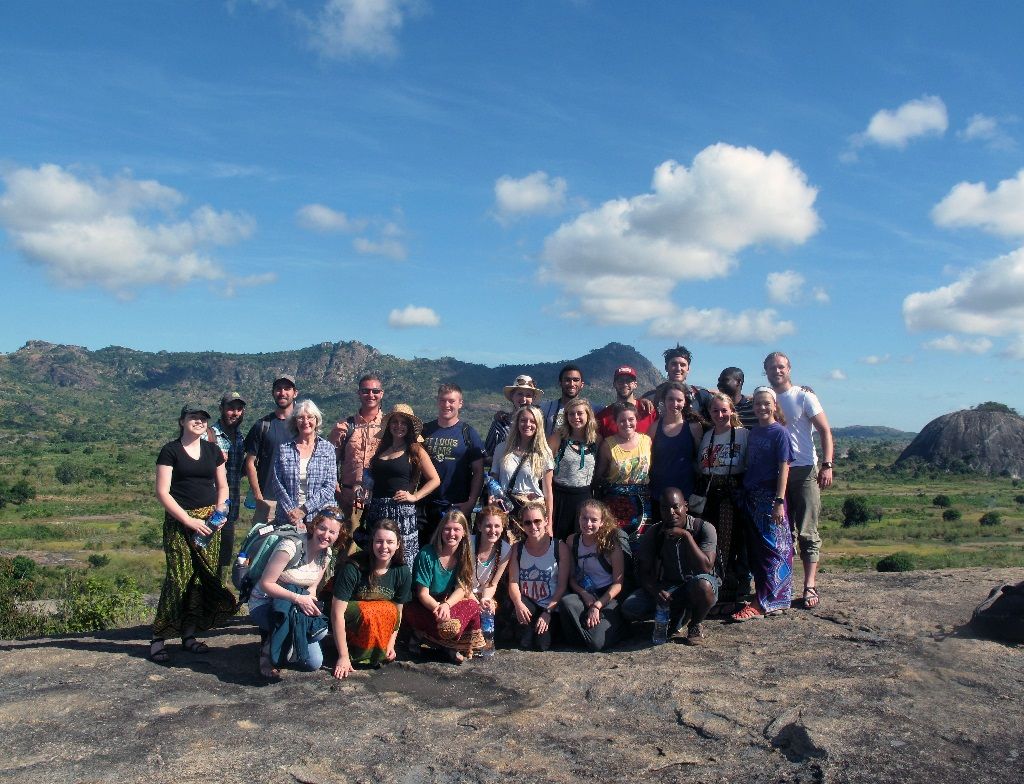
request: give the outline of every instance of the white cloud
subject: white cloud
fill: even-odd
[[[384,238],[376,241],[365,237],[358,237],[353,242],[354,249],[359,253],[365,255],[375,255],[385,257],[397,261],[401,261],[407,259],[407,251],[404,244],[400,240],[391,238]]]
[[[1024,334],[1010,341],[1004,349],[1000,352],[1000,356],[1011,359],[1020,360],[1024,360]]]
[[[838,381],[842,381],[847,380],[847,374],[842,370],[837,368],[829,371],[827,375],[827,380]]]
[[[568,295],[579,299],[582,312],[602,323],[638,323],[657,317],[683,318],[687,312],[675,313],[670,294],[677,283],[687,280],[706,280],[728,275],[738,264],[735,255],[749,246],[762,243],[800,244],[819,230],[819,219],[813,207],[818,190],[808,185],[804,173],[789,159],[777,151],[767,154],[752,147],[740,148],[721,143],[698,152],[690,168],[669,159],[654,170],[651,193],[611,200],[565,223],[545,239],[541,279],[562,285]]]
[[[943,200],[932,209],[932,217],[937,225],[945,227],[977,227],[994,234],[1012,237],[1024,237],[1024,168],[1014,178],[1001,181],[993,191],[989,191],[984,183],[972,183],[962,182],[953,187]]]
[[[886,147],[905,148],[908,142],[912,139],[928,135],[943,135],[948,127],[948,115],[944,102],[938,96],[923,96],[922,98],[909,101],[894,110],[879,110],[871,119],[866,130],[857,138],[860,144],[873,143]]]
[[[812,289],[812,299],[819,304],[830,304],[830,296],[824,288],[819,286]]]
[[[794,304],[800,297],[806,279],[799,273],[792,270],[781,271],[767,274],[765,286],[769,301],[776,304]]]
[[[352,219],[344,212],[335,210],[322,204],[315,203],[303,206],[296,213],[297,222],[303,228],[313,231],[324,233],[338,232],[347,233],[362,231],[368,223],[365,219]]]
[[[706,309],[686,308],[655,319],[650,326],[649,334],[653,336],[701,340],[716,344],[736,344],[755,345],[769,343],[796,332],[793,322],[779,320],[776,311],[768,309],[758,311],[748,310],[733,314],[719,308]]]
[[[977,141],[983,142],[992,149],[1010,149],[1015,146],[1014,141],[1001,126],[999,121],[995,118],[979,113],[971,116],[963,129],[956,134],[964,142]]]
[[[419,307],[410,304],[403,309],[393,309],[390,313],[388,319],[389,326],[396,328],[435,327],[439,326],[441,322],[439,317],[434,310],[428,307]]]
[[[99,285],[121,296],[128,296],[137,288],[150,285],[180,285],[196,280],[224,280],[225,271],[203,252],[210,246],[233,244],[252,235],[255,229],[255,221],[243,213],[219,212],[204,204],[182,219],[173,214],[185,201],[184,196],[174,189],[152,180],[134,180],[128,173],[111,178],[80,176],[58,165],[44,164],[37,169],[27,168],[13,169],[1,175],[7,188],[0,200],[0,224],[7,232],[14,247],[30,262],[42,265],[54,281],[67,286]]]
[[[986,338],[968,339],[962,339],[950,334],[940,338],[933,339],[922,344],[924,348],[962,354],[962,353],[981,354],[987,353],[992,348],[992,341]]]
[[[321,54],[330,58],[349,58],[359,56],[390,58],[398,53],[397,34],[408,17],[420,9],[421,3],[416,0],[328,0],[314,19],[304,19],[310,35],[310,45]]]
[[[860,362],[869,365],[879,365],[888,363],[892,357],[888,353],[883,355],[869,355],[861,358]]]
[[[905,298],[903,304],[903,317],[907,329],[913,332],[931,330],[995,336],[1024,334],[1024,247],[982,265],[963,272],[954,283],[926,292],[915,292]]]
[[[495,200],[495,216],[499,221],[504,223],[521,215],[536,214],[554,214],[565,208],[567,184],[562,177],[550,177],[545,171],[536,171],[520,179],[506,176],[499,177],[494,186]]]

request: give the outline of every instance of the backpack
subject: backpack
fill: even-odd
[[[522,555],[525,544],[525,539],[520,539],[516,544],[516,551],[517,559],[521,564]],[[560,558],[560,552],[559,541],[552,536],[552,541],[554,544],[554,559],[556,566],[559,562]]]
[[[248,533],[240,548],[238,560],[232,570],[232,582],[239,591],[239,603],[248,602],[253,589],[259,582],[270,558],[279,543],[285,540],[290,540],[296,542],[296,553],[286,566],[285,570],[293,568],[301,563],[305,556],[306,532],[288,524],[276,527],[270,524],[256,524]]]
[[[973,612],[970,624],[974,631],[985,637],[1019,643],[1024,642],[1024,581],[1017,584],[1006,584],[993,588],[986,600],[977,606]]]

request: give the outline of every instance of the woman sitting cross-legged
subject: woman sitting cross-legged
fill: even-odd
[[[410,643],[410,651],[418,652],[422,643],[444,650],[454,663],[460,663],[484,646],[480,620],[480,606],[473,597],[475,566],[468,524],[464,515],[457,509],[451,509],[444,515],[429,544],[418,553],[413,571],[413,599],[405,608],[405,615],[413,633]]]
[[[336,507],[324,507],[314,518],[309,534],[298,539],[283,538],[277,544],[249,601],[249,617],[258,625],[264,638],[260,659],[260,673],[267,677],[276,678],[280,673],[278,668],[285,660],[294,661],[302,668],[311,671],[318,670],[324,661],[319,642],[327,633],[327,624],[316,596],[316,590],[323,577],[331,557],[331,549],[341,534],[343,516]]]
[[[619,540],[620,530],[615,519],[606,505],[592,498],[583,502],[579,510],[579,533],[571,534],[566,543],[572,558],[572,570],[569,577],[569,587],[573,590],[562,598],[560,611],[563,633],[568,641],[579,641],[594,653],[617,643],[623,624],[619,611],[618,599],[623,587],[625,557]]]
[[[402,614],[402,608],[411,598],[412,575],[404,560],[400,533],[396,522],[386,519],[378,522],[373,534],[370,551],[360,551],[350,558],[335,577],[331,607],[331,626],[339,657],[333,671],[335,678],[344,679],[352,672],[354,664],[374,666],[396,659],[395,645]]]
[[[520,522],[526,538],[514,546],[509,564],[509,595],[516,614],[520,647],[524,649],[535,647],[542,651],[549,650],[551,643],[552,614],[556,612],[567,587],[569,553],[565,543],[557,540],[549,533],[547,510],[541,501],[527,501],[520,513]],[[560,561],[566,567],[560,568]]]

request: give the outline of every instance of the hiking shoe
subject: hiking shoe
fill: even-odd
[[[685,641],[687,645],[696,646],[702,645],[707,640],[701,623],[696,623],[689,626],[687,636]]]

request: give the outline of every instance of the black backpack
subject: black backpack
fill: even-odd
[[[986,599],[974,609],[970,623],[973,630],[983,636],[995,639],[1018,643],[1024,642],[1024,581],[1017,584],[1006,584],[993,588]]]
[[[624,599],[633,586],[634,582],[634,561],[631,544],[628,534],[619,527],[616,532],[616,537],[623,554],[623,588],[620,600]],[[571,551],[574,569],[579,560],[579,550],[581,535],[576,532]],[[612,573],[612,565],[603,552],[599,548],[596,553],[598,561],[604,570],[610,574]]]

